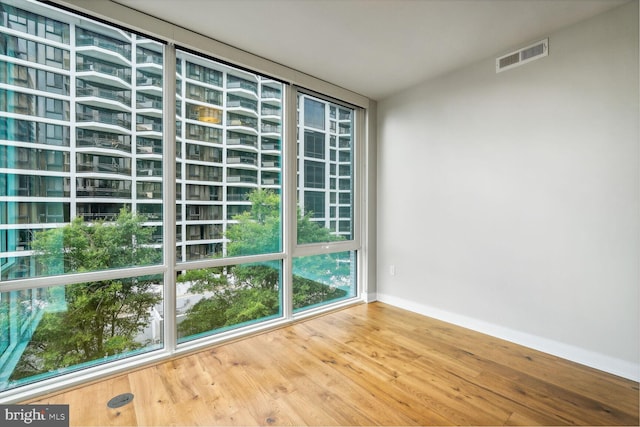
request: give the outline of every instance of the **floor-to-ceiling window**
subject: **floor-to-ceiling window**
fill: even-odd
[[[295,256],[293,260],[293,309],[298,311],[333,301],[352,297],[356,295],[357,250],[359,237],[354,232],[355,193],[354,189],[355,171],[355,108],[310,95],[300,90],[297,99],[297,196],[299,211],[297,219]]]
[[[358,124],[363,110],[348,103],[306,91],[284,81],[215,59],[212,51],[207,55],[99,21],[29,0],[0,0],[0,400],[11,391],[53,383],[54,378],[96,374],[99,368],[149,360],[291,320],[339,302],[356,301],[359,296],[357,275],[361,253],[358,180]]]
[[[162,223],[149,207],[162,205],[163,173],[145,174],[145,165],[162,162],[162,44],[104,24],[24,1],[0,4],[0,236],[3,245],[0,255],[0,391],[25,384],[164,347],[160,313],[163,299],[162,272]],[[157,141],[159,149],[152,153],[137,151],[137,139]],[[138,99],[153,99],[159,102],[144,109]],[[141,85],[142,76],[148,76],[151,84]]]
[[[176,308],[177,336],[180,343],[282,316],[283,259],[281,181],[282,175],[283,109],[283,84],[274,80],[177,49],[177,104],[181,113],[176,116],[183,124],[176,139],[182,154],[176,156],[177,183],[183,196],[176,201],[181,220],[176,223],[180,237],[177,241]]]

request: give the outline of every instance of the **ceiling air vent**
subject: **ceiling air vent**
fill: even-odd
[[[525,47],[514,52],[509,53],[496,59],[496,72],[501,72],[524,64],[548,55],[548,38]]]

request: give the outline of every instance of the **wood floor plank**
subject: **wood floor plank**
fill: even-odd
[[[106,381],[100,381],[88,386],[54,395],[40,401],[32,402],[38,404],[62,404],[69,405],[69,411],[70,425],[99,426],[131,426],[138,425],[137,414],[134,407],[129,405],[114,409],[108,408],[107,403],[114,397],[124,393],[130,393],[131,385],[127,374],[110,378]]]
[[[546,354],[381,303],[358,305],[234,342],[217,346],[91,384],[34,400],[30,403],[65,403],[70,405],[71,426],[166,426],[349,425],[639,425],[639,383],[608,374]],[[107,408],[106,403],[111,397],[126,392],[134,393],[133,403],[117,409]]]
[[[389,359],[389,351],[393,352],[395,347],[385,347],[385,343],[392,339],[396,346],[400,341],[414,349],[423,348],[423,355],[412,354],[409,364],[406,357],[402,357],[403,363],[395,367],[396,378],[400,371],[406,375],[422,377],[425,373],[430,376],[420,379],[424,382],[430,382],[431,389],[440,393],[442,399],[454,403],[458,410],[456,414],[451,414],[451,408],[447,409],[449,417],[453,417],[457,424],[466,424],[467,413],[473,413],[475,422],[494,425],[501,424],[509,417],[514,409],[527,413],[532,412],[513,402],[506,402],[484,389],[476,386],[467,380],[476,377],[482,372],[472,364],[464,364],[444,353],[434,358],[434,348],[439,346],[424,346],[419,343],[403,340],[403,337],[397,334],[393,337],[385,336],[377,339],[376,335],[388,334],[386,330],[380,330],[375,333],[361,334],[350,342],[350,347],[360,350],[358,357],[360,362],[369,356],[380,361],[379,369],[388,369],[395,365]],[[559,420],[537,413],[536,415],[545,419],[547,423],[556,424]],[[339,328],[345,326],[332,316],[331,324]],[[492,412],[491,417],[486,412]],[[480,419],[481,414],[486,419]],[[443,386],[438,388],[438,383]]]
[[[294,356],[299,359],[312,361],[312,364],[307,365],[309,369],[318,375],[318,383],[324,386],[325,390],[332,398],[327,404],[343,416],[358,417],[361,421],[353,420],[359,425],[363,424],[372,425],[405,425],[412,420],[403,413],[391,409],[372,389],[355,378],[350,378],[341,371],[346,363],[340,354],[342,347],[338,342],[334,341],[312,328],[308,328],[306,324],[300,324],[295,327],[298,345],[290,348]],[[357,398],[357,406],[353,404],[355,395]],[[288,334],[290,340],[293,334]]]
[[[577,394],[596,401],[610,401],[609,405],[622,412],[633,414],[637,412],[638,404],[637,399],[612,399],[612,396],[635,396],[638,391],[638,383],[627,381],[618,377],[544,353],[448,324],[429,318],[421,327],[422,340],[430,343],[437,342],[439,346],[429,349],[429,356],[437,356],[442,350],[446,353],[445,358],[463,361],[465,365],[486,369],[496,369],[500,366],[512,369]],[[397,308],[381,304],[373,310],[397,311]],[[425,318],[412,312],[409,316],[419,320]],[[401,334],[403,330],[395,330],[390,326],[391,333]],[[487,368],[486,363],[491,363],[493,367]]]
[[[431,423],[449,425],[450,421],[431,411],[426,417],[423,402],[414,398],[408,400],[406,395],[400,398],[397,393],[393,393],[393,382],[396,377],[394,370],[381,369],[379,364],[370,371],[365,370],[366,361],[361,358],[354,364],[352,359],[348,358],[349,347],[322,335],[320,331],[311,327],[307,324],[302,324],[299,328],[307,331],[312,335],[318,337],[319,343],[307,346],[305,351],[310,353],[315,359],[320,360],[331,370],[331,376],[337,380],[349,381],[358,391],[361,408],[365,409],[376,425],[390,425],[427,424]],[[396,411],[399,403],[403,405],[403,411]],[[380,373],[380,376],[372,375],[372,372]]]

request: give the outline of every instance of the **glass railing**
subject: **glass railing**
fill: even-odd
[[[78,88],[76,92],[78,97],[97,97],[105,99],[114,100],[126,105],[129,105],[131,101],[131,96],[118,91],[111,90],[98,88],[90,88]]]
[[[117,139],[111,139],[103,137],[77,137],[76,142],[78,147],[91,147],[109,149],[114,149],[125,152],[129,153],[131,150],[131,143],[122,141]]]
[[[110,76],[119,78],[127,83],[131,83],[131,69],[114,67],[105,64],[86,62],[77,64],[77,72],[89,72],[91,71]]]
[[[80,197],[112,198],[131,198],[131,190],[122,189],[106,188],[100,188],[78,187],[77,190],[77,196]]]
[[[237,134],[233,133],[229,133],[227,139],[227,145],[241,145],[255,148],[257,145],[257,138],[246,135]]]
[[[228,114],[227,121],[227,126],[239,126],[252,128],[257,130],[258,124],[258,120],[254,118],[247,117],[236,114]]]
[[[229,97],[227,104],[227,108],[245,108],[257,112],[257,102],[237,97]]]
[[[145,87],[149,86],[154,87],[161,88],[162,86],[162,79],[160,78],[145,76],[141,76],[143,77],[137,77],[136,79],[136,83],[138,86]]]
[[[280,168],[280,163],[279,161],[271,160],[263,160],[261,164],[263,166],[261,167],[270,168]]]
[[[162,124],[158,123],[137,123],[136,126],[136,130],[141,132],[145,131],[162,132]]]
[[[239,156],[233,156],[231,157],[227,157],[227,164],[236,164],[249,165],[253,165],[253,166],[257,165],[257,159],[253,157]]]
[[[263,89],[262,92],[262,98],[265,99],[281,99],[281,92],[276,90],[270,89]]]
[[[131,168],[124,166],[120,166],[116,164],[104,164],[100,163],[96,164],[90,162],[86,163],[78,164],[76,166],[78,173],[92,172],[97,173],[109,173],[130,176],[131,174]]]
[[[262,115],[279,116],[280,116],[281,112],[281,109],[272,107],[267,107],[263,106],[261,111]]]
[[[112,116],[107,114],[95,112],[91,113],[84,113],[78,112],[76,116],[77,121],[82,122],[99,122],[105,124],[116,125],[130,130],[131,122],[132,121]]]
[[[257,84],[243,80],[235,80],[230,75],[227,85],[227,89],[241,89],[249,91],[257,95]]]
[[[164,107],[162,101],[158,100],[143,100],[141,101],[137,101],[136,104],[136,108],[141,109],[155,109],[160,110]]]
[[[136,57],[136,61],[138,65],[143,64],[153,64],[162,66],[163,64],[163,58],[161,55],[147,54],[138,54]]]
[[[262,184],[265,185],[279,185],[280,183],[280,182],[279,178],[271,178],[263,177],[262,180]]]
[[[255,176],[239,175],[233,175],[231,174],[227,176],[227,182],[251,183],[256,184],[257,182],[257,177]]]
[[[131,46],[123,43],[117,43],[111,40],[95,35],[84,33],[83,30],[79,30],[76,39],[76,45],[80,47],[89,46],[93,46],[105,49],[119,54],[128,59],[131,59]]]
[[[276,124],[266,123],[263,122],[261,127],[262,131],[262,132],[269,133],[281,133],[281,126]]]

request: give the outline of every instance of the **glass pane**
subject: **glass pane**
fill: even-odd
[[[297,257],[293,259],[293,306],[295,312],[350,298],[356,296],[356,251],[347,251],[336,253]]]
[[[354,162],[354,110],[301,93],[298,97],[298,146],[297,167],[298,181],[297,196],[299,209],[298,222],[298,244],[327,242],[353,239],[353,202]]]
[[[91,366],[161,348],[163,344],[162,327],[162,276],[108,280],[45,288],[30,289],[0,293],[0,391]]]
[[[179,343],[281,316],[282,296],[281,291],[282,275],[281,260],[268,262],[233,265],[229,266],[185,271],[177,277],[177,318]]]
[[[163,46],[157,42],[36,3],[16,2],[16,6],[0,5],[0,104],[0,254],[0,281],[24,278],[156,264],[162,260],[162,80]]]
[[[281,83],[178,50],[177,91],[178,152],[184,154],[176,162],[178,219],[177,224],[178,262],[217,257],[228,257],[278,252],[282,251],[281,208],[280,196],[281,192],[282,90]]]

